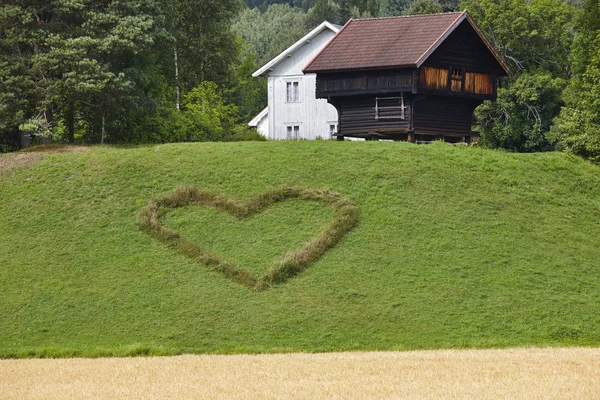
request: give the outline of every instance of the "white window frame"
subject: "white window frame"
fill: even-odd
[[[286,95],[286,103],[301,103],[301,79],[290,79],[285,81]]]
[[[289,124],[285,124],[286,134],[286,139],[289,140],[296,140],[300,139],[300,129],[301,123],[287,123]]]
[[[386,119],[398,119],[405,120],[406,115],[405,114],[406,107],[404,101],[403,92],[400,96],[392,97],[376,97],[375,112],[375,120]],[[399,105],[395,106],[381,106],[379,102],[385,100],[399,100]],[[399,115],[389,116],[381,116],[380,113],[381,110],[385,110],[390,111],[395,110],[399,111]]]
[[[337,134],[339,129],[337,121],[329,121],[328,123],[327,121],[329,137],[333,137]],[[332,127],[334,127],[334,131],[332,133]]]

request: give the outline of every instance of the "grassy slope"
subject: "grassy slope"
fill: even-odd
[[[0,175],[0,356],[38,356],[160,354],[186,352],[213,353],[525,346],[532,345],[600,345],[600,168],[561,154],[514,154],[441,145],[419,146],[403,143],[331,142],[327,141],[166,145],[124,149],[100,148],[85,153],[53,155],[33,167],[13,169]],[[352,199],[360,210],[359,225],[305,273],[265,292],[255,293],[178,255],[139,230],[136,214],[151,198],[186,183],[244,199],[281,184],[334,190]],[[332,211],[315,204],[289,201],[241,223],[210,209],[181,209],[166,217],[164,223],[229,259],[247,264],[255,272],[315,234],[330,220]]]

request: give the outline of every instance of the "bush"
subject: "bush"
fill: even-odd
[[[230,141],[236,142],[241,141],[266,141],[267,139],[259,133],[258,133],[256,129],[242,124],[238,124],[233,128],[231,138],[230,136]]]
[[[135,143],[163,143],[187,141],[187,122],[183,113],[172,106],[161,106],[148,116],[142,118],[140,122],[132,127],[131,133],[128,138],[128,142]]]
[[[0,130],[0,153],[5,153],[15,151],[20,148],[20,141],[19,137],[18,130],[14,130],[10,131],[6,130]]]

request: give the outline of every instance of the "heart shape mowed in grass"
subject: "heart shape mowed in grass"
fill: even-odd
[[[311,264],[318,260],[328,249],[336,245],[345,234],[354,227],[357,221],[358,211],[353,203],[339,194],[331,191],[291,187],[271,190],[258,195],[245,202],[241,202],[217,193],[187,186],[178,188],[174,192],[157,197],[142,209],[139,214],[141,229],[147,232],[159,241],[176,250],[183,255],[199,262],[211,269],[218,271],[235,282],[257,291],[262,291],[277,283],[281,283],[304,270]],[[241,220],[261,212],[273,204],[292,199],[320,202],[333,208],[335,213],[332,221],[319,235],[296,250],[288,253],[268,268],[262,276],[255,276],[248,269],[223,260],[182,237],[177,233],[161,224],[160,219],[168,211],[187,206],[203,206],[216,208]]]

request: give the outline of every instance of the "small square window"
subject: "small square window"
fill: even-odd
[[[300,126],[298,125],[288,125],[286,128],[286,136],[288,140],[299,139]]]
[[[450,89],[453,91],[458,92],[462,92],[463,90],[463,78],[464,74],[462,69],[458,68],[452,68],[451,83]]]
[[[299,83],[298,81],[295,81],[291,82],[287,82],[286,85],[286,101],[291,103],[296,102],[300,102],[299,87]]]
[[[337,124],[329,124],[329,135],[331,136],[335,136],[337,133]]]

